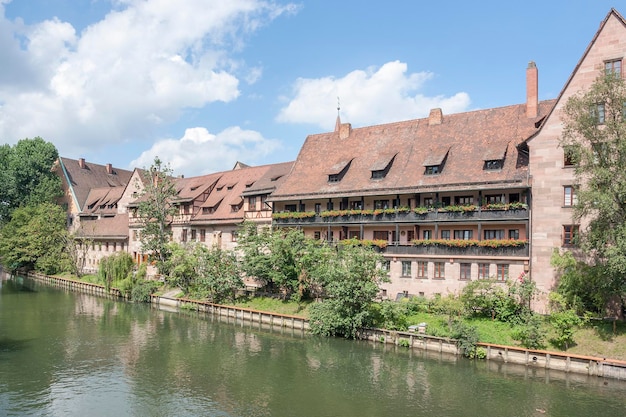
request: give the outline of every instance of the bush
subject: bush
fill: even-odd
[[[522,346],[529,349],[543,349],[546,347],[545,342],[545,333],[542,327],[543,321],[541,317],[535,314],[530,314],[525,324],[520,325],[515,328],[512,333],[513,338],[520,341]]]
[[[137,302],[150,302],[150,297],[161,285],[155,281],[144,281],[138,283],[133,286],[131,293],[131,300]]]
[[[457,346],[460,348],[463,355],[472,359],[477,357],[477,344],[479,341],[479,334],[477,328],[466,324],[460,321],[456,321],[452,324],[451,337],[457,340]]]

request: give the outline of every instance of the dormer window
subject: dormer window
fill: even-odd
[[[427,175],[435,175],[440,173],[440,166],[438,165],[431,165],[425,167],[425,171],[424,174]]]
[[[440,147],[436,149],[431,149],[422,165],[425,167],[424,175],[436,175],[442,172],[445,162],[447,158],[450,147],[446,146],[444,147]]]
[[[385,178],[390,169],[397,154],[383,156],[378,159],[371,168],[371,179],[381,179]]]
[[[330,170],[328,174],[328,182],[333,183],[340,182],[344,176],[347,172],[351,164],[352,160],[347,161],[342,161],[334,165]]]
[[[492,170],[490,171],[497,170],[501,170],[503,166],[503,160],[497,159],[495,160],[488,160],[484,161],[484,165],[483,169],[486,170]]]
[[[500,143],[492,143],[487,146],[482,159],[484,162],[483,166],[483,170],[488,171],[497,171],[502,169],[504,165],[505,158],[507,153],[508,143],[504,144]]]

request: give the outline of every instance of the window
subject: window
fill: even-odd
[[[417,274],[418,278],[427,278],[428,276],[428,262],[426,261],[418,261],[417,264]]]
[[[351,239],[360,239],[360,233],[357,229],[357,231],[349,231],[348,234],[348,238]]]
[[[451,205],[451,197],[447,196],[441,198],[441,206],[446,207]]]
[[[441,230],[441,239],[448,240],[450,240],[450,230]]]
[[[240,210],[241,206],[242,205],[234,204],[232,205],[231,206],[231,212],[238,212]]]
[[[575,165],[573,157],[572,152],[565,149],[564,152],[564,167],[571,167]]]
[[[484,198],[485,203],[488,204],[493,204],[504,203],[504,196],[499,194],[500,195],[486,195]]]
[[[483,169],[486,170],[501,170],[503,165],[503,160],[485,160],[484,163]]]
[[[183,242],[187,242],[187,231],[188,233],[187,229],[183,229],[182,231],[181,240]]]
[[[316,203],[314,207],[315,207],[315,213],[319,214],[321,211],[321,203]]]
[[[460,266],[460,274],[459,279],[462,280],[470,280],[471,278],[471,264],[469,263],[461,263]]]
[[[622,63],[621,59],[617,60],[606,61],[605,64],[605,73],[608,74],[614,74],[618,76],[621,76],[621,63]]]
[[[504,230],[502,229],[499,229],[495,230],[484,230],[484,239],[487,240],[499,240],[504,239]]]
[[[206,236],[206,230],[204,229],[200,229],[200,240],[201,242],[205,242]]]
[[[499,281],[505,281],[508,279],[509,275],[509,265],[507,264],[498,264],[497,267],[497,271],[496,280]]]
[[[237,242],[238,238],[238,233],[237,231],[233,231],[231,234],[231,241],[233,242]]]
[[[520,194],[518,193],[510,193],[509,196],[509,203],[520,202]]]
[[[415,238],[415,232],[413,230],[409,230],[408,232],[407,230],[407,242],[412,242]]]
[[[571,246],[575,244],[575,240],[578,233],[579,227],[578,225],[564,225],[563,228],[563,240],[562,242],[563,246]]]
[[[434,278],[437,279],[445,279],[445,263],[443,262],[434,262]]]
[[[411,261],[402,261],[402,277],[410,277],[411,275]]]
[[[321,232],[319,231],[315,231],[314,234],[314,239],[316,240],[320,240],[321,238]]]
[[[269,205],[267,205],[267,195],[263,195],[260,197],[261,205],[261,210],[266,210],[270,209]]]
[[[592,114],[592,116],[598,124],[604,124],[605,122],[605,104],[603,103],[597,103],[597,104],[593,106],[591,110]]]
[[[390,270],[390,261],[388,260],[383,260],[381,265],[381,269],[384,271],[389,272]]]
[[[386,175],[386,171],[384,170],[374,170],[376,171],[371,171],[371,178],[374,179],[381,179],[385,177]]]
[[[576,205],[577,201],[577,197],[576,195],[575,188],[572,186],[564,186],[564,201],[563,205],[566,207],[570,207]]]
[[[486,263],[479,263],[478,266],[478,279],[487,279],[489,278],[490,264]]]
[[[424,206],[426,207],[430,207],[434,206],[434,201],[432,197],[427,197],[429,198],[424,198],[423,203]]]
[[[455,197],[455,203],[458,205],[472,205],[474,201],[474,200],[473,196],[457,196],[459,197]]]
[[[471,230],[455,230],[454,233],[454,239],[467,240],[469,240],[473,238],[473,231]]]
[[[389,200],[375,200],[374,203],[374,209],[388,209],[389,207]]]
[[[196,241],[197,235],[197,231],[194,229],[192,229],[191,232],[191,241]]]
[[[509,239],[519,240],[520,238],[519,229],[509,229],[508,235],[509,233]]]
[[[424,230],[423,233],[423,239],[426,240],[430,240],[432,237],[432,231],[430,230]]]
[[[376,240],[383,240],[387,241],[388,239],[389,232],[387,231],[374,231],[373,234],[373,239]]]
[[[359,201],[351,201],[350,204],[350,209],[353,210],[362,210],[362,201],[358,200]]]
[[[290,212],[296,212],[297,208],[296,204],[286,204],[285,207],[285,211]]]
[[[249,211],[256,211],[256,196],[252,196],[248,198],[248,206]]]
[[[434,165],[432,166],[426,166],[424,174],[427,175],[435,175],[439,173],[440,171],[440,166],[438,165]]]

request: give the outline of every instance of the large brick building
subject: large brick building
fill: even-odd
[[[276,227],[297,227],[310,237],[333,242],[351,238],[370,241],[383,252],[391,281],[382,288],[382,295],[394,299],[399,293],[431,295],[458,292],[468,281],[491,277],[501,281],[529,274],[543,294],[534,307],[543,310],[546,295],[555,285],[555,274],[549,260],[555,248],[567,248],[580,225],[572,223],[572,207],[575,201],[574,172],[558,143],[562,131],[561,110],[569,97],[588,88],[605,70],[623,74],[623,60],[626,53],[626,21],[616,10],[610,10],[556,100],[538,101],[538,67],[531,61],[526,70],[526,98],[523,104],[446,115],[439,109],[432,109],[428,118],[355,128],[337,118],[335,131],[308,136],[295,162],[254,167],[237,164],[233,170],[198,177],[176,179],[178,212],[171,224],[174,241],[198,241],[232,250],[236,245],[238,225],[245,219]],[[78,184],[72,181],[87,174],[79,161],[62,159],[71,218],[106,219],[115,212],[118,220],[127,218],[125,247],[139,262],[145,259],[137,237],[140,232],[132,211],[141,182],[139,169],[132,173],[105,166],[91,170],[101,179]],[[99,239],[123,240],[119,225],[107,231],[104,222],[94,230]],[[113,175],[114,171],[123,174],[123,180]],[[121,243],[112,243],[117,250]]]

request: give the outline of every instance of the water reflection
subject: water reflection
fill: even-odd
[[[128,304],[31,284],[29,293],[22,291],[18,282],[4,281],[0,293],[0,346],[12,346],[16,349],[0,349],[0,415],[64,416],[68,415],[165,416],[412,416],[535,416],[541,414],[577,417],[597,414],[600,408],[603,416],[622,416],[626,406],[624,382],[550,372],[494,362],[470,362],[456,357],[373,343],[311,337],[300,331],[273,328],[232,319],[223,319],[191,312],[171,313],[142,305]]]

